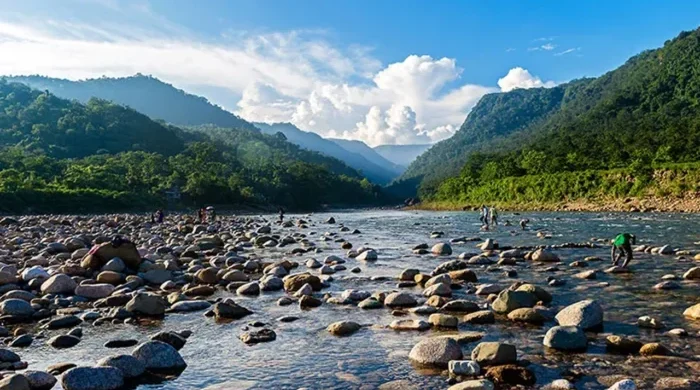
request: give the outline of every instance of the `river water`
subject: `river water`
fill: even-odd
[[[83,341],[75,347],[58,352],[39,341],[19,353],[32,369],[41,369],[58,361],[89,365],[110,354],[129,353],[131,349],[109,350],[102,346],[105,341],[116,338],[136,338],[143,341],[161,329],[190,330],[194,332],[181,352],[189,367],[178,377],[158,384],[139,385],[139,389],[356,389],[375,389],[388,382],[403,381],[398,388],[447,388],[446,376],[413,367],[407,357],[410,350],[420,339],[440,333],[434,330],[423,332],[396,332],[384,327],[395,319],[389,309],[361,310],[354,306],[324,304],[318,308],[302,312],[297,305],[278,307],[275,302],[284,292],[263,293],[255,298],[235,297],[238,303],[251,309],[255,314],[227,324],[219,324],[201,313],[170,314],[161,322],[148,326],[116,325],[83,325]],[[507,278],[503,272],[487,272],[484,266],[473,266],[480,283],[496,283],[505,287],[520,279],[546,288],[554,297],[551,307],[556,309],[583,299],[596,298],[605,310],[604,334],[589,334],[591,342],[586,353],[560,354],[546,351],[542,345],[542,338],[553,322],[540,327],[517,325],[501,318],[493,325],[460,325],[459,331],[480,331],[486,334],[482,341],[499,341],[515,344],[521,360],[529,360],[541,386],[573,370],[583,376],[574,383],[581,389],[606,388],[595,379],[603,375],[622,374],[651,383],[660,377],[671,376],[693,377],[693,371],[682,361],[629,361],[626,357],[605,353],[604,336],[611,333],[637,336],[643,341],[658,341],[687,358],[700,355],[700,323],[683,318],[682,311],[700,300],[700,283],[680,280],[681,290],[656,291],[651,288],[669,273],[679,277],[698,262],[673,256],[637,254],[631,265],[633,272],[627,275],[600,274],[596,281],[571,278],[572,274],[595,267],[602,270],[608,266],[609,246],[596,248],[555,250],[562,260],[557,272],[546,272],[528,262],[511,267],[519,272],[517,278]],[[324,253],[293,258],[301,263],[299,270],[306,270],[302,263],[311,256],[321,261],[328,255],[344,255],[338,244],[315,239],[325,232],[339,232],[339,226],[320,223],[330,216],[351,229],[359,229],[361,234],[338,233],[357,246],[372,246],[379,254],[379,261],[367,263],[351,259],[345,264],[348,270],[359,265],[361,273],[337,272],[327,292],[338,294],[347,288],[386,292],[396,288],[396,277],[404,268],[416,268],[427,274],[442,262],[454,259],[461,252],[477,252],[474,242],[453,246],[453,256],[413,255],[410,248],[420,243],[433,244],[464,236],[494,238],[500,245],[539,245],[589,241],[593,238],[611,238],[621,231],[637,234],[638,244],[669,245],[697,253],[700,249],[700,215],[672,214],[525,213],[521,216],[503,212],[500,221],[512,220],[514,227],[500,226],[496,231],[480,232],[476,213],[453,212],[354,211],[298,216],[315,223],[303,231]],[[249,346],[238,339],[243,327],[253,320],[268,323],[277,334],[276,341]],[[339,320],[351,320],[367,326],[349,337],[333,337],[325,331],[326,325]],[[637,318],[643,315],[658,316],[667,326],[659,332],[636,327]],[[598,256],[606,260],[583,269],[569,267],[568,263],[588,256]],[[282,259],[289,247],[255,252],[263,259]],[[691,336],[682,338],[666,335],[664,331],[679,327],[686,329]],[[563,287],[547,287],[547,275],[567,280]],[[463,298],[483,303],[485,299],[456,290],[453,298]],[[516,223],[525,216],[530,219],[529,231],[521,231]],[[285,314],[301,317],[297,322],[283,323],[276,320]],[[539,229],[552,234],[550,239],[541,239],[535,235]],[[430,231],[444,231],[442,239],[430,239]],[[467,357],[476,342],[462,345]],[[420,295],[422,290],[418,287],[403,290]],[[291,233],[299,230],[295,227],[281,230]],[[219,291],[218,296],[231,295]]]

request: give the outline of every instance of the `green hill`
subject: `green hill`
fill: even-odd
[[[132,109],[92,98],[86,105],[58,98],[50,93],[33,90],[22,84],[0,80],[0,212],[76,212],[144,208],[149,209],[166,204],[165,190],[178,187],[183,195],[178,205],[191,207],[206,204],[218,204],[233,207],[272,207],[283,206],[294,209],[313,209],[326,204],[359,205],[377,204],[385,200],[378,188],[338,160],[299,148],[278,135],[265,135],[256,130],[204,127],[182,129],[154,121]]]
[[[700,30],[682,33],[659,49],[646,51],[630,59],[621,67],[595,79],[579,80],[550,89],[516,90],[484,97],[467,119],[459,133],[439,148],[433,147],[413,164],[409,171],[424,175],[422,183],[423,195],[432,196],[437,190],[439,199],[457,198],[469,192],[475,187],[506,178],[530,175],[543,175],[595,170],[626,169],[651,172],[651,166],[673,163],[692,163],[700,160]],[[444,154],[445,161],[463,161],[459,176],[436,186],[428,173]],[[459,151],[457,158],[445,151],[450,145]],[[455,173],[452,166],[444,175]]]

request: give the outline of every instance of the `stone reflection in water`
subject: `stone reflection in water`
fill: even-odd
[[[93,235],[123,232],[150,256],[159,253],[156,248],[183,245],[180,270],[198,278],[223,278],[216,272],[196,272],[208,266],[241,268],[228,276],[237,285],[217,289],[210,301],[230,299],[253,312],[243,318],[223,321],[203,316],[207,310],[166,314],[163,319],[94,326],[89,320],[80,325],[84,334],[77,346],[57,351],[44,342],[69,330],[42,330],[46,339],[36,339],[27,349],[12,348],[32,370],[42,370],[59,361],[91,366],[109,354],[129,354],[134,347],[107,349],[103,345],[110,340],[137,340],[141,345],[159,331],[193,331],[179,352],[188,366],[179,376],[157,383],[139,385],[139,389],[259,389],[338,388],[342,389],[447,388],[444,368],[417,367],[408,360],[409,352],[422,339],[460,334],[459,343],[465,360],[480,342],[508,343],[516,346],[519,364],[526,364],[540,387],[563,377],[582,389],[603,389],[625,378],[633,378],[639,388],[653,388],[659,379],[672,384],[670,377],[695,379],[698,368],[700,321],[684,318],[682,312],[699,301],[700,281],[681,278],[698,262],[691,260],[698,251],[700,216],[683,214],[643,216],[629,214],[561,213],[528,213],[529,231],[504,227],[481,233],[476,213],[367,211],[341,212],[303,216],[308,228],[282,227],[254,216],[248,224],[223,215],[221,229],[208,234],[207,227],[195,227],[199,232],[189,238],[174,231],[174,224],[149,227],[140,222],[132,224],[129,217],[114,227],[82,225]],[[542,325],[517,322],[507,315],[516,307],[526,314],[536,301],[502,302],[493,324],[464,323],[465,313],[442,313],[460,319],[457,331],[438,326],[425,330],[397,331],[387,328],[394,319],[429,321],[429,314],[440,309],[427,306],[418,311],[401,308],[403,316],[399,317],[388,308],[362,309],[350,298],[367,296],[358,292],[341,294],[350,289],[372,293],[401,291],[415,298],[417,306],[462,298],[479,306],[462,305],[471,311],[491,309],[487,283],[495,293],[519,281],[530,283],[551,293],[551,302],[535,307],[545,320]],[[552,317],[570,304],[594,298],[605,312],[602,329],[585,332],[589,343],[585,352],[561,352],[542,346],[546,332],[557,324]],[[264,265],[286,259],[300,264],[291,273],[308,272],[327,280],[328,287],[310,293],[323,302],[320,307],[301,309],[292,291],[261,291],[255,296],[235,294],[243,284],[259,279]],[[640,244],[686,249],[691,254],[679,256],[636,252],[629,273],[605,273],[610,264],[607,240],[624,231],[635,233]],[[246,246],[234,256],[246,258],[226,265],[226,256],[215,262],[210,249],[192,252],[186,247],[202,236],[232,234],[231,242],[239,241],[244,232],[261,245],[254,248]],[[428,293],[451,294],[451,298],[425,297],[423,288],[407,275],[425,283],[437,266],[461,257],[479,281],[460,279],[466,273],[454,274]],[[612,351],[606,346],[606,337],[613,335],[633,337],[643,344],[658,342],[677,356],[643,356]],[[243,333],[271,328],[277,337],[272,341],[247,346],[239,338]],[[341,337],[330,334],[325,327],[339,321],[353,321],[363,326],[357,332]],[[80,234],[80,228],[47,226],[49,242]],[[521,259],[525,252],[543,244],[558,247],[538,254],[542,264]],[[342,240],[351,243],[354,250],[371,246],[378,256],[349,257]],[[659,329],[640,328],[638,320],[646,315],[665,325]],[[494,245],[529,248],[514,252],[498,264],[501,251]],[[663,280],[673,280],[679,288],[669,290],[652,288]],[[294,298],[290,306],[279,306],[276,301],[285,295]],[[463,262],[443,266],[447,272],[460,272]],[[397,288],[399,275],[406,269],[418,270],[405,273],[404,288]],[[202,247],[217,248],[216,240],[200,240]],[[593,269],[596,278],[573,276]],[[678,328],[686,330],[686,338],[668,331]],[[289,271],[278,268],[273,273],[281,278]],[[182,259],[202,256],[200,260],[184,264]],[[521,217],[502,213],[502,219],[516,220]],[[174,291],[192,280],[181,278]],[[290,242],[281,248],[267,242]],[[38,245],[37,239],[28,234],[25,239]],[[559,245],[567,243],[594,243],[590,245]],[[279,321],[283,318],[299,317],[294,321]],[[336,224],[323,223],[334,216]],[[40,329],[30,328],[30,333],[37,335]],[[493,376],[507,371],[491,370]],[[258,291],[247,284],[245,291]],[[520,373],[515,367],[506,372]],[[148,289],[165,288],[155,284]],[[87,311],[90,305],[79,305]]]

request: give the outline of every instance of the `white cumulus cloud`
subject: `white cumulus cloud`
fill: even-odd
[[[498,85],[501,89],[501,91],[506,92],[519,88],[525,89],[542,87],[549,88],[554,86],[557,84],[552,81],[543,82],[539,77],[533,75],[527,70],[520,67],[516,67],[509,70],[506,76],[498,80]]]

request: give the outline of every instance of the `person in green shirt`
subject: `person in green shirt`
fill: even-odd
[[[625,260],[622,265],[623,268],[627,266],[633,257],[631,245],[636,243],[636,238],[634,235],[627,233],[622,233],[617,235],[613,241],[612,245],[611,256],[613,265],[616,266],[621,258],[625,255]],[[619,253],[615,253],[619,250]]]

